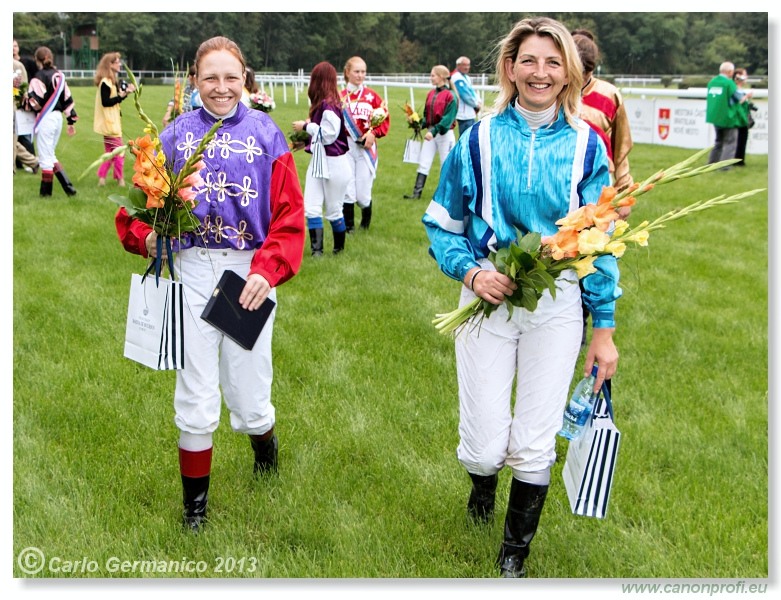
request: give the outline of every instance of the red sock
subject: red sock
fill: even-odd
[[[179,453],[180,473],[186,477],[195,478],[205,477],[210,474],[210,470],[212,457],[212,447],[201,451],[190,451],[179,448]]]

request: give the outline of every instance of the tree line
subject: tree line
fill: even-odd
[[[80,32],[91,31],[96,34],[100,53],[120,50],[129,66],[136,70],[164,70],[192,63],[198,45],[210,36],[225,35],[237,42],[255,71],[308,71],[319,62],[326,59],[340,70],[347,58],[356,54],[364,58],[371,73],[428,72],[433,65],[443,64],[453,69],[456,58],[464,54],[472,59],[472,72],[493,73],[495,45],[519,19],[538,14],[501,12],[447,13],[408,12],[404,13],[351,12],[146,13],[75,12],[69,13],[14,13],[13,31],[23,54],[32,54],[38,46],[47,45],[57,54]],[[594,33],[602,54],[601,72],[617,74],[715,74],[721,62],[728,60],[756,75],[768,74],[768,14],[756,12],[734,13],[593,13],[544,13],[566,24],[570,29],[587,28]]]

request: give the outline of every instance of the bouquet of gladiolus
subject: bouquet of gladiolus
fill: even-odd
[[[413,139],[418,139],[421,137],[422,125],[422,119],[414,109],[406,101],[402,108],[404,110],[409,127],[413,130]]]
[[[113,194],[108,198],[126,209],[130,216],[152,227],[161,238],[179,238],[183,233],[198,231],[200,223],[192,212],[197,203],[195,197],[197,189],[204,184],[199,172],[204,168],[203,155],[207,147],[213,140],[222,121],[218,120],[198,144],[194,151],[179,171],[175,171],[163,151],[157,127],[142,109],[140,102],[142,86],[138,85],[133,73],[128,69],[128,77],[135,86],[134,99],[136,109],[140,117],[146,124],[145,135],[129,142],[109,153],[104,154],[88,167],[81,177],[103,162],[128,150],[135,156],[133,181],[135,187],[129,188],[127,195]]]
[[[249,96],[250,108],[268,113],[275,109],[275,101],[265,92],[257,92]]]
[[[757,189],[730,196],[722,195],[708,200],[696,202],[681,209],[671,211],[652,221],[645,221],[634,227],[620,219],[616,209],[634,205],[637,197],[649,192],[658,186],[712,171],[734,163],[735,159],[698,167],[690,166],[710,150],[704,149],[686,160],[653,175],[641,183],[636,183],[620,193],[613,187],[605,187],[597,203],[583,206],[555,222],[560,227],[555,235],[544,237],[535,232],[518,235],[518,241],[491,254],[489,258],[498,271],[510,277],[518,286],[514,293],[503,300],[511,315],[514,307],[521,307],[534,312],[544,291],[548,290],[552,297],[556,296],[556,278],[563,270],[574,269],[579,279],[595,272],[594,261],[601,255],[612,255],[620,259],[628,246],[647,246],[650,232],[663,228],[670,222],[716,206],[734,203],[765,190]],[[437,330],[444,334],[457,333],[471,320],[473,326],[477,326],[498,307],[477,296],[471,303],[448,313],[437,314],[433,322]]]

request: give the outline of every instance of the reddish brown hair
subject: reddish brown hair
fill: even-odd
[[[195,66],[196,72],[201,59],[205,55],[211,52],[225,50],[234,55],[241,64],[243,72],[246,68],[246,63],[243,55],[238,45],[233,41],[228,38],[221,36],[216,36],[204,41],[199,47],[195,56]]]
[[[312,69],[308,91],[308,95],[311,103],[309,114],[311,119],[314,113],[324,101],[334,106],[340,106],[341,100],[338,88],[337,74],[334,66],[329,63],[324,61],[319,63]]]

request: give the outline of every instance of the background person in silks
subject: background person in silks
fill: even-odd
[[[473,482],[466,510],[478,522],[492,519],[499,471],[507,465],[513,473],[498,566],[503,577],[523,577],[530,544],[536,532],[550,483],[550,470],[556,459],[556,439],[579,351],[582,326],[581,291],[574,270],[560,274],[555,300],[546,290],[534,312],[516,308],[510,316],[503,300],[515,290],[515,282],[495,270],[488,255],[515,242],[517,231],[552,235],[557,232],[556,221],[581,205],[596,203],[604,186],[610,183],[607,154],[595,131],[578,117],[582,79],[581,65],[572,37],[562,24],[546,17],[521,20],[499,44],[496,70],[500,91],[494,105],[495,116],[482,117],[458,143],[442,168],[439,184],[423,218],[434,258],[445,275],[462,282],[461,307],[478,297],[498,306],[478,327],[466,327],[454,338],[460,409],[458,458]],[[615,300],[620,296],[616,258],[604,255],[595,261],[596,272],[584,278],[584,297],[594,320],[594,334],[585,359],[586,373],[598,362],[596,389],[617,370],[618,353],[613,342]],[[515,405],[510,405],[515,385]]]
[[[594,72],[600,58],[599,49],[591,32],[584,29],[578,29],[572,33],[583,67],[584,82],[582,90],[581,116],[597,133],[605,144],[608,156],[612,185],[621,191],[633,184],[628,158],[633,146],[629,120],[621,93],[615,86],[594,76]],[[587,339],[588,309],[584,302],[583,307],[584,322],[581,346],[585,347]],[[616,210],[622,219],[628,219],[632,207],[622,207]],[[606,383],[609,393],[612,393],[612,380],[608,379]]]
[[[68,197],[77,193],[56,156],[56,149],[62,130],[62,116],[65,115],[68,124],[67,131],[69,136],[75,135],[75,123],[78,119],[73,98],[64,76],[53,64],[53,54],[48,47],[39,47],[35,53],[35,61],[39,69],[29,83],[28,97],[30,106],[37,115],[33,131],[42,175],[40,189],[40,196],[52,196],[53,179],[55,174]]]
[[[276,412],[271,400],[272,378],[272,338],[275,310],[271,314],[253,348],[248,351],[202,319],[201,315],[224,271],[230,269],[247,281],[238,301],[245,310],[257,310],[268,296],[278,302],[276,288],[293,277],[301,266],[304,240],[302,195],[294,162],[284,134],[266,113],[247,108],[240,102],[245,64],[241,50],[232,40],[218,36],[201,43],[194,60],[204,108],[178,115],[159,136],[165,154],[177,169],[184,165],[194,146],[178,143],[186,139],[196,145],[218,120],[224,121],[217,132],[225,152],[204,153],[203,185],[197,192],[193,214],[201,221],[200,233],[185,234],[178,244],[175,262],[182,283],[186,305],[183,327],[185,332],[184,369],[177,371],[174,397],[175,423],[179,430],[179,461],[183,492],[183,521],[186,528],[197,531],[205,524],[212,462],[213,433],[219,425],[222,397],[229,410],[232,430],[247,435],[254,455],[253,471],[258,476],[278,473],[278,438],[275,432]],[[117,232],[126,250],[146,256],[157,256],[157,235],[146,224],[131,219],[122,207],[116,215]],[[248,149],[254,153],[248,161]]]
[[[471,60],[465,56],[460,56],[456,62],[456,69],[451,72],[451,82],[453,89],[458,101],[458,110],[456,119],[458,124],[459,137],[465,133],[467,129],[473,125],[481,108],[481,102],[472,85],[471,79],[468,75],[471,68]]]
[[[450,88],[450,71],[443,65],[437,65],[432,68],[430,76],[431,83],[434,87],[427,96],[424,109],[424,117],[422,121],[422,127],[428,129],[422,146],[416,180],[413,191],[410,195],[403,195],[407,199],[419,199],[434,160],[434,156],[438,151],[442,165],[456,142],[453,131],[458,107],[457,101]]]
[[[344,124],[341,102],[335,68],[329,62],[321,62],[313,68],[308,89],[310,104],[309,119],[293,122],[293,130],[299,131],[305,130],[311,137],[305,151],[312,153],[312,142],[320,139],[325,149],[329,177],[325,179],[316,177],[313,169],[315,160],[311,160],[307,170],[304,194],[305,213],[309,231],[312,256],[321,256],[323,252],[323,207],[325,203],[325,218],[330,222],[334,240],[333,254],[339,254],[345,249],[346,228],[343,216],[343,202],[351,174],[348,155],[348,137]]]
[[[371,127],[371,117],[374,110],[382,106],[384,99],[374,90],[364,85],[366,74],[366,64],[360,57],[354,56],[347,60],[344,68],[345,88],[340,91],[344,103],[345,123],[348,132],[349,160],[351,176],[344,201],[343,210],[347,234],[354,230],[354,210],[356,202],[361,209],[360,228],[367,230],[371,223],[373,207],[372,202],[372,189],[378,162],[377,140],[387,135],[390,127],[390,117],[386,116],[385,120],[376,127]]]

